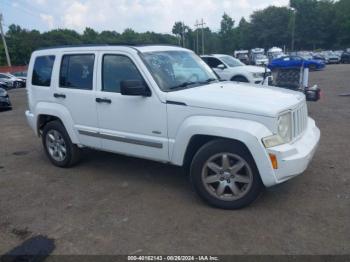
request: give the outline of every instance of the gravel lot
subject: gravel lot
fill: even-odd
[[[323,100],[309,106],[311,116],[315,118],[322,133],[321,143],[314,160],[305,174],[279,186],[269,189],[251,207],[237,211],[227,211],[211,208],[201,202],[193,192],[187,178],[182,169],[153,162],[89,150],[84,153],[83,162],[71,169],[59,169],[50,164],[43,152],[40,140],[35,137],[25,121],[26,95],[24,90],[9,91],[15,110],[0,113],[0,255],[20,244],[26,239],[39,234],[55,239],[56,248],[53,254],[242,254],[350,254],[350,148],[349,144],[350,128],[350,97],[339,97],[341,93],[350,92],[350,65],[334,65],[321,72],[313,72],[310,79],[323,89]]]

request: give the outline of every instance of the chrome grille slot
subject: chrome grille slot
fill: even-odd
[[[307,110],[307,106],[305,102],[304,102],[298,106],[292,113],[293,131],[293,139],[298,137],[299,136],[304,132],[307,127],[307,114],[308,114]]]

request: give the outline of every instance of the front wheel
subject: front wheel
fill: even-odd
[[[248,79],[243,76],[237,76],[235,77],[234,77],[230,80],[236,82],[248,83],[250,81]]]
[[[80,157],[80,149],[76,145],[72,143],[70,138],[64,126],[60,121],[53,121],[46,124],[43,130],[42,139],[43,144],[45,152],[49,159],[55,166],[62,167],[68,167],[72,166],[77,163]]]
[[[14,88],[16,88],[16,89],[21,87],[21,83],[17,81],[15,81],[14,84]]]
[[[240,143],[220,139],[212,141],[203,146],[196,154],[193,159],[191,166],[190,174],[193,185],[196,191],[201,198],[211,205],[219,208],[228,209],[238,209],[250,205],[259,195],[264,187],[254,161],[248,150]]]

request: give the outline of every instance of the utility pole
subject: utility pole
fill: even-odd
[[[199,54],[199,50],[198,41],[199,43],[198,36],[198,31],[201,26],[202,30],[202,55],[204,55],[205,48],[203,47],[205,46],[204,43],[204,25],[206,25],[206,24],[203,19],[203,17],[199,23],[198,20],[197,20],[195,25],[197,30],[197,54]]]
[[[293,14],[292,15],[292,23],[291,27],[292,25],[291,32],[292,30],[291,35],[291,51],[294,51],[295,45],[295,38],[296,16],[296,9],[295,9],[291,7],[290,8]]]
[[[1,34],[4,47],[7,61],[8,66],[11,67],[11,62],[10,57],[9,55],[7,46],[5,36],[4,34],[2,25],[3,17],[2,13],[0,13],[0,32]]]
[[[196,20],[196,25],[195,23],[196,31],[196,37],[197,41],[196,46],[196,53],[199,54],[199,22],[200,21]]]
[[[203,19],[203,17],[200,24],[202,27],[202,55],[204,55],[205,51],[204,53],[205,49],[204,36],[204,25],[206,25],[206,24]]]
[[[185,39],[185,32],[186,34],[185,30],[186,31],[184,22],[182,22],[182,30],[183,42],[183,46],[185,49],[185,42],[186,44]]]

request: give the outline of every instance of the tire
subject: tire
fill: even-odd
[[[193,158],[190,170],[190,176],[194,189],[201,198],[210,205],[218,208],[227,209],[239,209],[249,205],[258,198],[264,188],[261,178],[255,163],[249,151],[241,143],[219,139],[209,142],[200,148]],[[229,172],[223,172],[225,168],[224,159],[228,159],[226,167],[232,170]]]
[[[67,168],[72,166],[76,164],[80,159],[80,150],[77,145],[73,144],[65,128],[61,122],[57,120],[50,122],[46,124],[43,130],[42,137],[42,141],[45,153],[49,159],[55,166],[63,168]]]
[[[21,87],[21,83],[17,81],[15,81],[14,84],[14,88],[16,89]]]
[[[316,71],[317,70],[317,66],[315,65],[310,65],[309,69],[311,70],[309,71]]]
[[[231,81],[238,82],[249,83],[248,79],[243,76],[236,76],[232,78]]]

